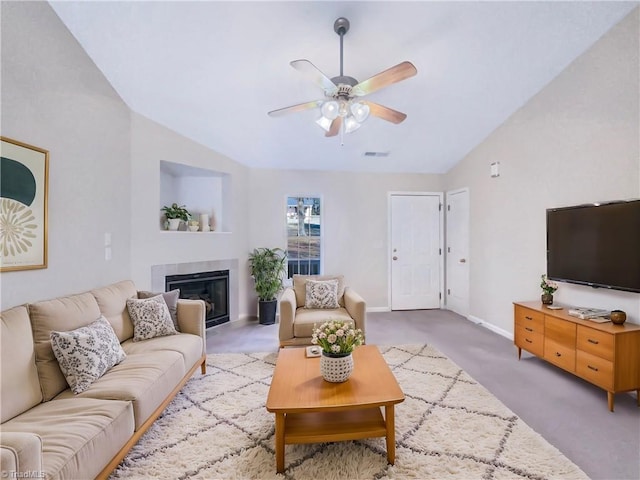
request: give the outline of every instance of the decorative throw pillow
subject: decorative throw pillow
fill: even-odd
[[[127,308],[133,324],[134,333],[133,340],[134,342],[157,337],[177,334],[170,316],[169,310],[162,295],[158,295],[147,299],[127,299]]]
[[[124,360],[126,356],[112,327],[103,315],[98,320],[86,326],[67,332],[52,331],[50,337],[54,354],[69,385],[74,393],[78,394],[88,389],[90,385],[107,372],[110,368]]]
[[[305,308],[322,309],[330,309],[339,308],[337,292],[338,294],[338,280],[331,280],[321,281],[307,280],[305,285],[306,291],[305,304]]]
[[[168,292],[155,293],[147,291],[138,291],[138,299],[147,299],[161,294],[169,310],[172,321],[173,321],[174,327],[179,333],[180,330],[177,318],[177,305],[180,293],[180,289],[175,289]]]

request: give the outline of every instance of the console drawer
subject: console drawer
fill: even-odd
[[[515,324],[528,327],[533,329],[534,331],[542,333],[544,329],[544,316],[541,312],[537,312],[520,306],[515,306]]]
[[[579,325],[577,327],[577,349],[597,356],[610,361],[613,361],[614,357],[614,336],[608,333],[600,331],[585,326]]]
[[[545,338],[544,345],[544,359],[568,371],[573,372],[575,371],[576,361],[576,352],[574,346],[568,346],[565,344],[557,342],[548,338]]]
[[[545,316],[545,338],[552,340],[557,343],[562,345],[569,346],[573,349],[575,349],[576,335],[576,324],[563,320],[548,316]]]
[[[598,356],[582,351],[578,351],[576,362],[576,373],[584,379],[610,391],[614,389],[613,374],[613,362],[604,359]]]
[[[515,330],[515,334],[514,343],[519,347],[537,356],[543,356],[544,352],[544,337],[542,333],[533,331],[533,328],[528,326],[525,327],[518,325]]]

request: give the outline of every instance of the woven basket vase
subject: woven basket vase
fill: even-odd
[[[328,354],[323,351],[320,361],[320,369],[322,377],[329,382],[338,383],[346,381],[353,371],[353,357],[351,353],[339,356]]]

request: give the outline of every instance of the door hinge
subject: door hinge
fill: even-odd
[[[447,289],[447,294],[450,295],[451,293],[450,294],[450,289]]]
[[[442,250],[443,249],[439,248],[439,255],[442,255]]]
[[[439,211],[443,210],[442,209],[442,203],[439,203]]]
[[[447,247],[447,253],[450,253],[451,252],[450,247]]]
[[[447,207],[447,211],[450,211],[452,209],[450,207],[452,206],[448,205]]]
[[[442,298],[442,294],[440,291],[439,296],[440,301]]]

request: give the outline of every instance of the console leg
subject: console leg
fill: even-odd
[[[394,465],[395,461],[395,419],[394,404],[385,406],[386,439],[387,455],[387,459],[389,464]]]
[[[613,412],[614,410],[614,393],[610,392],[607,392],[608,402],[608,407],[610,412]]]
[[[521,354],[522,350],[519,346],[518,349],[518,360],[522,359],[521,358]]]

